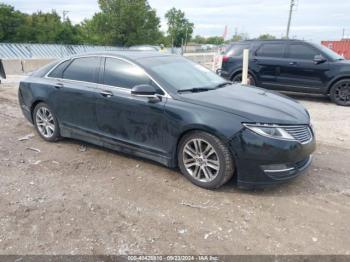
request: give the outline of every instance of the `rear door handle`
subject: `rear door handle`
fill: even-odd
[[[99,93],[103,96],[108,98],[113,96],[113,93],[109,91],[102,91]]]
[[[53,86],[57,89],[61,89],[60,88],[64,87],[64,84],[59,82],[57,83]]]
[[[293,61],[288,63],[290,64],[288,65],[296,65],[298,63]]]

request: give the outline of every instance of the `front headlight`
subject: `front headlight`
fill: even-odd
[[[243,124],[245,127],[258,134],[264,136],[272,138],[281,139],[291,140],[295,140],[295,138],[282,128],[276,125],[271,125],[265,124],[267,125],[261,124]]]

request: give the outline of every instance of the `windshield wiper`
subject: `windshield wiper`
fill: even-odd
[[[227,81],[216,85],[215,87],[197,87],[186,89],[181,89],[177,91],[178,93],[191,92],[200,92],[212,90],[216,90],[215,89],[223,87],[227,85],[232,85],[233,83],[229,81]]]
[[[178,93],[191,92],[202,92],[212,90],[215,88],[199,87],[194,87],[196,88],[182,89],[181,89],[177,91]]]
[[[228,85],[232,85],[233,83],[229,81],[225,81],[227,82],[223,82],[215,86],[216,88],[220,88],[225,86]]]

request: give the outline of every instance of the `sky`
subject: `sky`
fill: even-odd
[[[222,36],[226,25],[227,25],[229,39],[236,31],[239,33],[246,33],[252,38],[267,33],[280,37],[285,35],[289,9],[290,0],[149,0],[151,7],[156,9],[159,17],[161,18],[162,30],[166,31],[167,27],[164,17],[165,12],[173,7],[183,10],[189,20],[195,24],[194,35],[211,36]],[[341,38],[343,33],[343,29],[345,29],[345,36],[350,38],[350,0],[296,0],[297,4],[293,13],[291,26],[290,37],[302,39],[317,42],[324,40],[336,40]],[[39,10],[48,11],[55,9],[58,13],[62,14],[63,10],[69,11],[68,16],[73,23],[78,23],[85,19],[93,16],[93,14],[99,11],[97,0],[71,1],[73,0],[0,0],[0,1],[11,5],[22,12],[31,13]]]

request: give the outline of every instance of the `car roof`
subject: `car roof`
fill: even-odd
[[[133,51],[126,50],[123,50],[119,51],[113,51],[95,52],[91,52],[75,55],[70,58],[76,58],[88,56],[109,56],[119,58],[123,58],[128,60],[135,61],[146,58],[164,57],[177,56],[177,55],[170,54],[150,51],[137,51],[131,50]]]
[[[296,39],[268,39],[264,40],[258,39],[248,39],[250,40],[245,40],[234,42],[232,42],[232,44],[250,42],[258,43],[269,42],[298,42],[307,43],[307,41]]]

